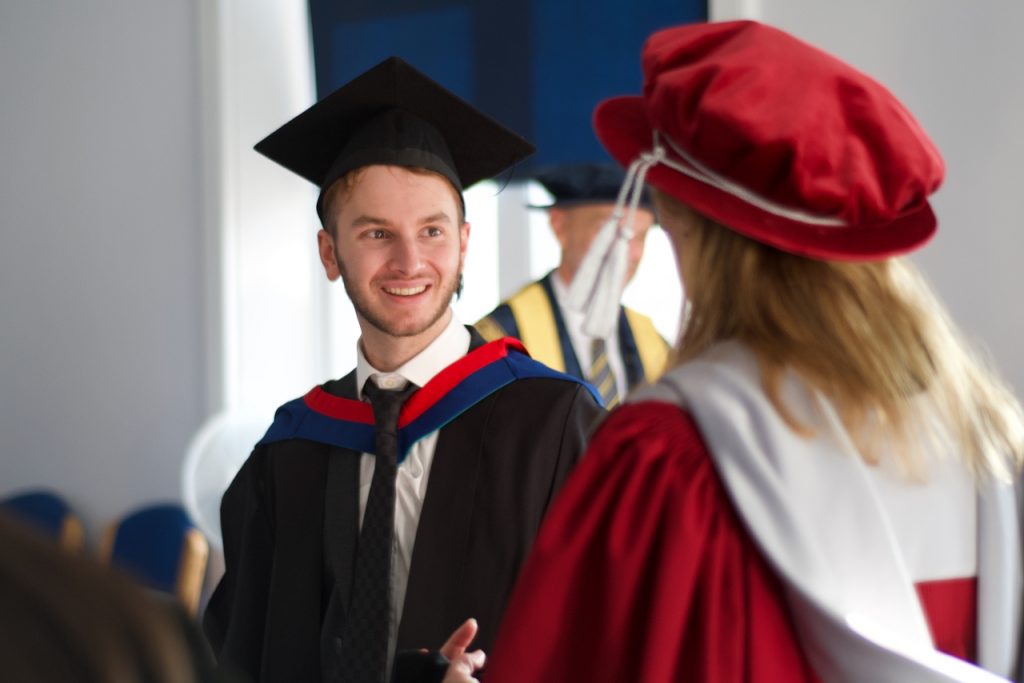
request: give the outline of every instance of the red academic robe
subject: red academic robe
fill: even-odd
[[[785,601],[786,589],[750,536],[731,503],[693,419],[676,404],[649,402],[624,406],[611,415],[598,432],[583,463],[572,476],[547,517],[514,592],[486,673],[486,683],[585,681],[594,683],[704,681],[723,683],[818,680],[806,658]],[[939,625],[936,641],[957,640],[957,634],[974,632],[971,581],[956,583],[954,600],[961,603],[957,618]],[[932,618],[931,604],[948,605],[933,585],[923,606]]]

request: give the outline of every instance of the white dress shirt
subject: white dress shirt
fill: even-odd
[[[568,296],[568,289],[556,270],[550,277],[557,304],[561,310],[571,343],[583,375],[587,377],[592,363],[591,352],[591,343],[593,339],[582,332],[584,313],[570,309],[567,304]],[[617,392],[620,400],[628,394],[628,384],[618,336],[618,324],[615,331],[604,340],[610,368],[616,383]]]
[[[398,626],[401,619],[417,528],[425,495],[438,435],[436,430],[417,442],[396,470],[395,531],[392,553],[392,611],[389,628],[388,662],[389,668],[395,652]],[[421,388],[439,372],[467,354],[470,343],[470,332],[459,322],[453,310],[449,324],[439,336],[419,354],[391,373],[381,372],[371,366],[363,352],[361,342],[357,344],[357,360],[356,377],[360,399],[367,400],[363,394],[365,383],[371,377],[383,388],[400,388],[410,381]],[[360,462],[359,519],[360,529],[362,523],[375,465],[375,455],[363,453]],[[424,643],[422,647],[435,648],[442,643]]]

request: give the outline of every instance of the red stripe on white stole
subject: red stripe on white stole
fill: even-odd
[[[937,649],[949,654],[973,663],[977,661],[977,578],[961,578],[923,582],[915,585],[928,621],[930,630]]]

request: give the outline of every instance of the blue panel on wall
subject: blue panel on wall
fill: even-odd
[[[394,53],[536,144],[538,152],[514,171],[515,176],[524,176],[537,166],[552,163],[608,159],[591,129],[591,111],[600,100],[614,95],[640,92],[640,52],[644,39],[658,28],[707,19],[707,0],[588,0],[537,0],[515,3],[493,0],[310,0],[318,90],[321,96]]]
[[[642,0],[626,3],[619,0],[591,0],[585,6],[566,0],[534,2],[531,99],[533,120],[532,142],[539,148],[532,162],[537,165],[578,161],[598,161],[609,159],[592,131],[591,116],[597,102],[612,96],[639,93],[641,88],[640,52],[644,41],[655,29],[706,19],[705,3],[662,0]]]
[[[331,28],[328,69],[322,81],[318,78],[321,93],[329,92],[393,54],[399,56],[463,98],[473,101],[473,76],[471,42],[465,38],[471,35],[472,15],[466,6],[407,13],[401,15],[340,22]]]

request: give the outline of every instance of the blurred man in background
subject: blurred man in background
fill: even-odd
[[[591,337],[583,331],[584,314],[567,306],[568,289],[590,245],[614,211],[617,195],[624,178],[624,172],[615,164],[587,163],[547,167],[534,177],[553,197],[552,204],[530,207],[547,209],[551,228],[562,250],[559,267],[540,280],[525,287],[476,324],[481,334],[489,340],[509,335],[521,339],[533,358],[555,369],[591,382],[599,390],[607,408],[613,407],[636,385],[655,380],[665,368],[669,348],[648,317],[626,307],[621,307],[617,326],[608,337]],[[636,216],[629,248],[626,282],[633,278],[642,256],[647,233],[655,220],[646,195]]]

